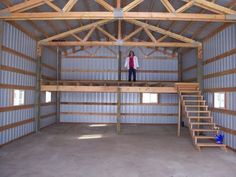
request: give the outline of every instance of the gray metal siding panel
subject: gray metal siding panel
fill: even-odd
[[[232,25],[227,28],[214,36],[203,44],[204,50],[204,59],[205,61],[211,58],[213,58],[233,49],[236,48],[236,25]],[[229,56],[228,56],[212,62],[208,63],[204,65],[204,76],[232,69],[236,69],[236,55],[234,54]],[[229,74],[220,76],[204,79],[204,89],[217,88],[221,88],[236,87],[236,74]],[[228,114],[215,111],[213,114],[214,119],[217,124],[223,127],[230,128],[228,129],[236,130],[236,116]],[[226,110],[236,111],[236,103],[235,105],[236,92],[226,92]],[[225,141],[227,145],[235,149],[236,147],[236,136],[231,134],[225,133],[224,131],[225,137]],[[210,107],[213,107],[213,93],[204,93],[205,97]]]
[[[14,27],[8,23],[4,22],[3,46],[12,49],[25,55],[33,59],[35,58],[36,53],[36,41],[32,39],[24,33]],[[11,111],[1,112],[0,115],[0,126],[6,125],[29,119],[34,118],[34,107],[30,108]],[[35,77],[30,75],[16,73],[2,70],[1,73],[1,84],[9,84],[21,86],[35,86]],[[26,71],[35,72],[36,67],[35,62],[27,60],[27,59],[17,56],[3,50],[2,61],[3,65],[21,69]],[[3,144],[25,135],[34,131],[34,121],[14,128],[8,129],[0,133],[0,144]],[[1,100],[0,107],[6,107],[13,106],[13,89],[0,89],[0,98]],[[25,99],[26,97],[25,104],[27,105],[34,104],[34,90],[25,90]]]

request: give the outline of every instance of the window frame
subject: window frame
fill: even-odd
[[[45,103],[51,103],[52,101],[52,92],[48,91],[45,91]],[[50,93],[50,101],[47,101],[47,93]]]
[[[159,94],[158,93],[154,93],[145,92],[141,93],[140,100],[141,104],[159,104]],[[157,97],[156,102],[150,102],[150,99],[149,102],[143,102],[144,94],[155,94]]]
[[[226,98],[227,100],[226,93],[227,92],[213,92],[213,108],[218,109],[226,109],[227,104],[226,103]],[[215,94],[217,93],[223,93],[224,95],[224,107],[215,107]]]
[[[13,90],[12,94],[13,92],[12,97],[12,105],[15,106],[20,106],[25,105],[26,97],[26,96],[25,92],[26,94],[25,90],[21,89],[13,89]],[[23,91],[23,103],[21,104],[15,104],[15,91]]]

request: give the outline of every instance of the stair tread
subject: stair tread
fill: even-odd
[[[198,143],[195,145],[200,146],[216,147],[226,147],[226,145],[224,144],[208,143]]]
[[[208,122],[210,123],[206,122],[192,122],[189,124],[198,125],[214,125],[216,123]]]
[[[217,131],[219,130],[216,129],[192,129],[192,131],[214,131],[212,132]]]
[[[184,107],[195,107],[193,108],[198,107],[208,107],[208,105],[187,105]]]
[[[200,139],[215,139],[215,137],[213,136],[193,136],[193,138]]]
[[[182,101],[189,102],[206,102],[206,100],[184,100]]]
[[[207,110],[202,111],[200,110],[201,111],[195,110],[197,111],[193,110],[186,110],[186,112],[203,112],[201,113],[206,112],[211,112]]]

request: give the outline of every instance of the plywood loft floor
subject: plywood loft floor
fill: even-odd
[[[114,125],[78,124],[60,124],[45,129],[38,134],[34,134],[7,145],[0,149],[0,177],[43,177],[95,177],[99,176],[106,177],[158,177],[235,177],[236,171],[236,157],[235,152],[230,151],[226,153],[220,149],[216,148],[212,149],[203,149],[201,153],[195,150],[187,129],[184,130],[181,137],[176,137],[176,126],[122,125],[122,135],[116,134]]]

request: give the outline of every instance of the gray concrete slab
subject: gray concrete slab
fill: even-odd
[[[202,152],[198,152],[193,146],[186,128],[181,137],[176,137],[176,126],[166,126],[122,125],[122,135],[115,135],[115,125],[101,126],[81,124],[73,125],[69,124],[63,125],[56,125],[46,129],[38,134],[34,134],[7,145],[0,149],[0,177],[93,177],[97,176],[108,177],[186,177],[236,177],[236,153],[231,151],[226,153],[220,149],[214,148],[203,149]]]

